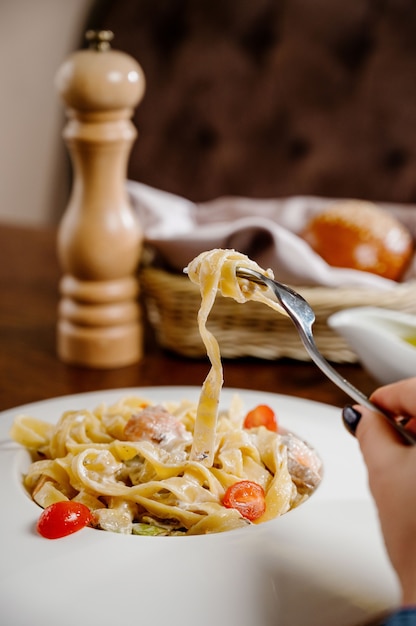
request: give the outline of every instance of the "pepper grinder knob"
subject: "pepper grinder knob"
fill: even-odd
[[[86,40],[89,42],[89,47],[96,50],[104,51],[110,49],[110,42],[113,40],[114,36],[113,32],[109,30],[88,30],[85,35]]]
[[[128,157],[137,132],[131,120],[134,110],[144,94],[145,80],[141,68],[133,58],[123,52],[111,49],[112,32],[108,31],[87,32],[90,48],[74,52],[61,66],[56,77],[56,87],[65,104],[68,121],[62,133],[70,154],[73,167],[73,183],[68,205],[59,225],[57,247],[63,274],[60,284],[60,301],[58,313],[57,342],[58,355],[65,362],[91,367],[104,368],[121,367],[138,361],[142,355],[142,332],[141,313],[138,302],[139,288],[137,270],[141,256],[143,235],[139,221],[130,203],[126,188]]]

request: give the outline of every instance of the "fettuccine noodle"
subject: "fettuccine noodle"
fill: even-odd
[[[59,500],[74,500],[86,504],[94,514],[95,525],[101,529],[130,534],[201,534],[230,530],[251,524],[238,510],[223,506],[224,494],[231,485],[243,480],[253,481],[265,490],[266,511],[253,523],[260,523],[278,516],[297,506],[313,492],[321,479],[321,463],[315,452],[295,436],[284,431],[274,432],[263,426],[244,428],[245,409],[237,395],[226,410],[218,411],[222,379],[222,369],[218,344],[206,328],[206,321],[217,291],[243,302],[248,299],[267,300],[263,290],[235,278],[236,264],[264,271],[246,257],[233,251],[214,250],[196,258],[187,268],[190,279],[201,284],[202,303],[199,318],[200,330],[212,365],[197,404],[186,400],[155,405],[150,399],[134,396],[124,397],[111,406],[101,405],[92,410],[66,411],[55,425],[22,413],[16,417],[11,430],[11,437],[31,451],[34,459],[24,477],[24,484],[34,500],[43,508]]]
[[[241,304],[251,300],[259,301],[281,312],[281,307],[265,295],[266,288],[245,279],[239,279],[236,275],[236,267],[249,268],[263,273],[273,279],[273,274],[270,269],[265,271],[247,256],[233,250],[213,249],[196,257],[185,269],[191,281],[199,285],[201,294],[201,304],[198,314],[199,331],[212,366],[208,375],[203,384],[198,407],[198,414],[193,443],[191,457],[209,465],[213,463],[213,449],[216,419],[220,393],[223,382],[223,374],[219,346],[215,336],[205,327],[218,291],[225,297],[231,297]]]

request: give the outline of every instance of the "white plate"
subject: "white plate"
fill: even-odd
[[[9,439],[8,433],[14,416],[21,411],[54,422],[64,410],[93,407],[102,402],[111,403],[132,392],[143,395],[154,401],[198,399],[200,389],[196,387],[152,387],[95,392],[57,398],[0,413],[0,491],[1,495],[0,550],[0,622],[6,626],[43,626],[53,624],[82,626],[145,623],[154,626],[234,626],[355,626],[397,603],[398,591],[393,573],[385,554],[375,512],[367,487],[366,474],[356,441],[345,432],[341,422],[340,409],[291,397],[246,390],[223,389],[220,406],[227,407],[233,393],[238,392],[248,408],[260,403],[268,403],[274,408],[285,427],[299,434],[316,447],[324,463],[324,476],[321,486],[308,502],[278,519],[259,526],[220,534],[191,537],[147,537],[118,535],[88,528],[64,539],[51,541],[41,538],[34,529],[40,510],[25,493],[21,484],[21,472],[27,461],[27,453]]]

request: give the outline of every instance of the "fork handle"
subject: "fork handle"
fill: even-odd
[[[313,360],[316,364],[327,377],[350,397],[359,404],[364,406],[370,410],[383,416],[395,429],[400,434],[407,444],[412,445],[416,445],[416,438],[411,432],[407,431],[403,425],[391,414],[385,411],[376,405],[364,394],[351,383],[337,372],[320,353],[312,351],[307,343],[304,342],[305,347]]]

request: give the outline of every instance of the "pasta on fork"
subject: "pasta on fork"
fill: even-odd
[[[199,285],[201,293],[201,304],[198,314],[199,331],[211,363],[211,369],[203,384],[198,407],[198,417],[194,434],[191,456],[211,465],[213,459],[216,413],[223,381],[222,367],[219,346],[215,337],[207,328],[207,320],[218,292],[225,297],[230,297],[240,303],[250,300],[256,300],[282,312],[280,305],[267,297],[265,293],[266,289],[247,280],[238,278],[236,274],[237,267],[241,267],[253,269],[273,278],[272,270],[265,271],[246,256],[234,250],[214,249],[196,257],[185,269],[191,281]]]

